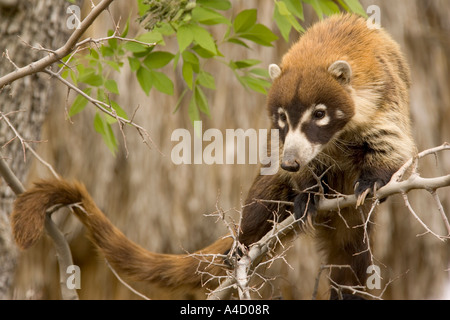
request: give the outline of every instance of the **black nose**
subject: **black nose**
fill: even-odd
[[[292,160],[287,160],[283,161],[281,165],[282,169],[287,171],[290,172],[298,172],[300,168],[300,166],[296,159],[295,161],[294,159]]]

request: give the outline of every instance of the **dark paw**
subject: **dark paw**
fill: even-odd
[[[308,218],[309,217],[313,217],[315,216],[317,211],[316,208],[315,199],[314,194],[310,193],[301,193],[295,198],[294,203],[294,215],[297,220],[301,219],[301,220],[305,222]]]
[[[357,198],[357,202],[356,206],[358,207],[364,204],[366,197],[375,195],[377,190],[384,186],[388,182],[383,179],[377,178],[366,178],[362,177],[355,182],[354,187],[355,195]],[[384,201],[386,199],[381,199],[380,202]]]

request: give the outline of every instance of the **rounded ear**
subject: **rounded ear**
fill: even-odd
[[[270,78],[273,80],[274,80],[280,76],[281,74],[281,68],[276,64],[270,64],[268,69]]]
[[[329,67],[328,72],[336,78],[340,83],[345,85],[349,84],[352,78],[352,69],[348,62],[347,62],[343,60],[339,60],[335,62]]]

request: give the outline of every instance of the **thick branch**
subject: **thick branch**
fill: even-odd
[[[102,12],[114,1],[112,0],[104,0],[97,4],[81,23],[79,27],[72,34],[66,42],[64,46],[51,53],[47,56],[26,66],[19,68],[12,72],[0,78],[0,90],[6,85],[10,84],[16,80],[35,73],[39,72],[68,55],[73,49],[83,34],[99,15]]]

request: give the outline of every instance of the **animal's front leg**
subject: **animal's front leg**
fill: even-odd
[[[294,201],[294,215],[296,219],[302,222],[306,222],[308,218],[314,219],[317,213],[317,208],[318,198],[322,195],[327,193],[328,187],[327,189],[326,177],[322,177],[320,182],[313,179],[310,180],[309,183],[303,183],[302,191],[297,195]]]

